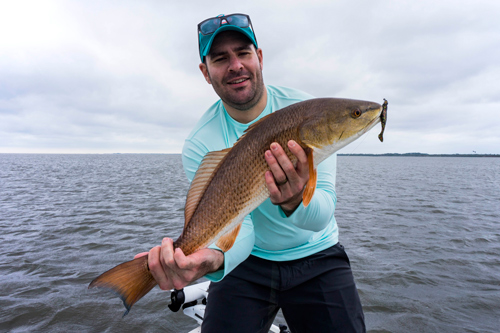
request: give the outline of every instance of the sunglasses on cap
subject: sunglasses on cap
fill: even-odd
[[[245,14],[232,14],[225,16],[223,14],[216,17],[210,18],[205,20],[198,24],[198,31],[203,35],[209,35],[214,33],[218,28],[224,24],[233,25],[242,28],[247,28],[250,26],[253,32],[253,27],[249,16]]]
[[[257,49],[258,46],[251,21],[249,16],[245,14],[235,13],[236,14],[224,15],[222,14],[216,17],[207,19],[198,24],[198,43],[201,61],[204,62],[204,58],[208,53],[211,47],[211,45],[215,37],[220,31],[233,30],[240,32],[250,39]]]

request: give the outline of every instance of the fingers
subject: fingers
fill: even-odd
[[[161,262],[165,276],[168,281],[164,286],[168,289],[176,288],[174,289],[181,289],[189,283],[185,278],[183,274],[186,274],[182,270],[177,264],[175,256],[179,251],[182,256],[185,256],[180,249],[174,249],[173,244],[173,240],[169,238],[165,238],[162,240],[161,253]]]
[[[161,246],[156,246],[150,250],[148,258],[148,264],[151,273],[162,290],[168,290],[173,288],[180,289],[187,285],[179,274],[179,269],[174,259],[174,255],[173,240],[169,238],[163,238]]]
[[[149,252],[143,252],[136,254],[134,257],[134,259],[147,255],[148,255]]]
[[[293,165],[288,159],[288,162],[286,161],[287,157],[281,146],[274,142],[271,146],[271,150],[267,150],[265,153],[265,158],[267,162],[277,184],[285,184],[288,180],[287,174],[285,172],[285,167],[289,170],[290,164],[293,169]],[[280,165],[282,162],[285,166]]]
[[[271,143],[271,150],[266,151],[265,157],[274,176],[277,184],[282,184],[288,180],[294,181],[301,177],[307,177],[308,169],[308,160],[307,155],[303,148],[293,140],[290,140],[287,145],[293,155],[297,158],[297,163],[295,167],[292,162],[291,162],[283,148],[278,143]]]
[[[173,249],[173,240],[169,238],[164,238],[161,246],[157,246],[150,250],[148,258],[148,263],[151,273],[162,290],[177,289],[181,289],[191,282],[196,280],[208,273],[217,270],[223,263],[224,258],[223,254],[219,251],[208,249],[202,249],[186,257],[180,248]]]
[[[288,141],[288,146],[290,150],[297,158],[297,163],[296,170],[299,176],[302,177],[308,177],[308,158],[306,153],[303,148],[299,145],[293,140]]]
[[[161,256],[161,246],[156,246],[149,251],[148,260],[148,265],[151,273],[158,284],[162,290],[166,290],[171,289],[171,285],[169,284],[169,280],[163,269],[163,266],[160,260]]]
[[[281,196],[281,192],[276,183],[272,172],[268,170],[265,174],[265,178],[266,184],[270,193],[270,196],[273,203],[274,203],[274,198]]]
[[[163,238],[161,248],[161,262],[164,269],[165,270],[170,269],[174,269],[176,266],[173,255],[174,255],[173,240],[169,238]]]
[[[265,157],[273,176],[277,186],[284,186],[288,181],[293,187],[295,184],[295,189],[300,191],[307,181],[309,176],[308,173],[308,160],[307,155],[303,148],[293,140],[290,140],[287,145],[291,152],[298,159],[295,167],[284,150],[278,143],[271,143],[271,150],[266,151]]]

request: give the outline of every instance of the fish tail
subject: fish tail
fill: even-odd
[[[129,312],[133,304],[134,304],[147,293],[157,284],[150,271],[148,265],[148,256],[146,255],[121,264],[113,268],[102,274],[90,283],[89,288],[93,288],[95,287],[108,289],[116,293],[121,298],[126,309],[124,316]]]

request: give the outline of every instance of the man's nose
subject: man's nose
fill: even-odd
[[[231,56],[230,59],[229,67],[229,71],[238,71],[242,69],[243,67],[243,66],[240,60],[237,56]]]

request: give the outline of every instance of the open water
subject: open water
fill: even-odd
[[[195,322],[181,313],[171,313],[167,307],[170,294],[156,288],[135,305],[128,316],[121,318],[124,309],[118,297],[101,290],[87,290],[89,282],[104,271],[160,243],[162,236],[177,237],[183,226],[183,207],[188,184],[183,172],[179,155],[44,155],[0,154],[0,331],[25,332],[64,332],[71,331],[94,332],[187,332],[197,326]],[[338,160],[337,182],[338,202],[336,213],[342,243],[348,252],[364,308],[368,330],[372,332],[500,332],[500,158],[420,157],[368,157],[340,156]],[[275,322],[284,323],[280,315]]]

